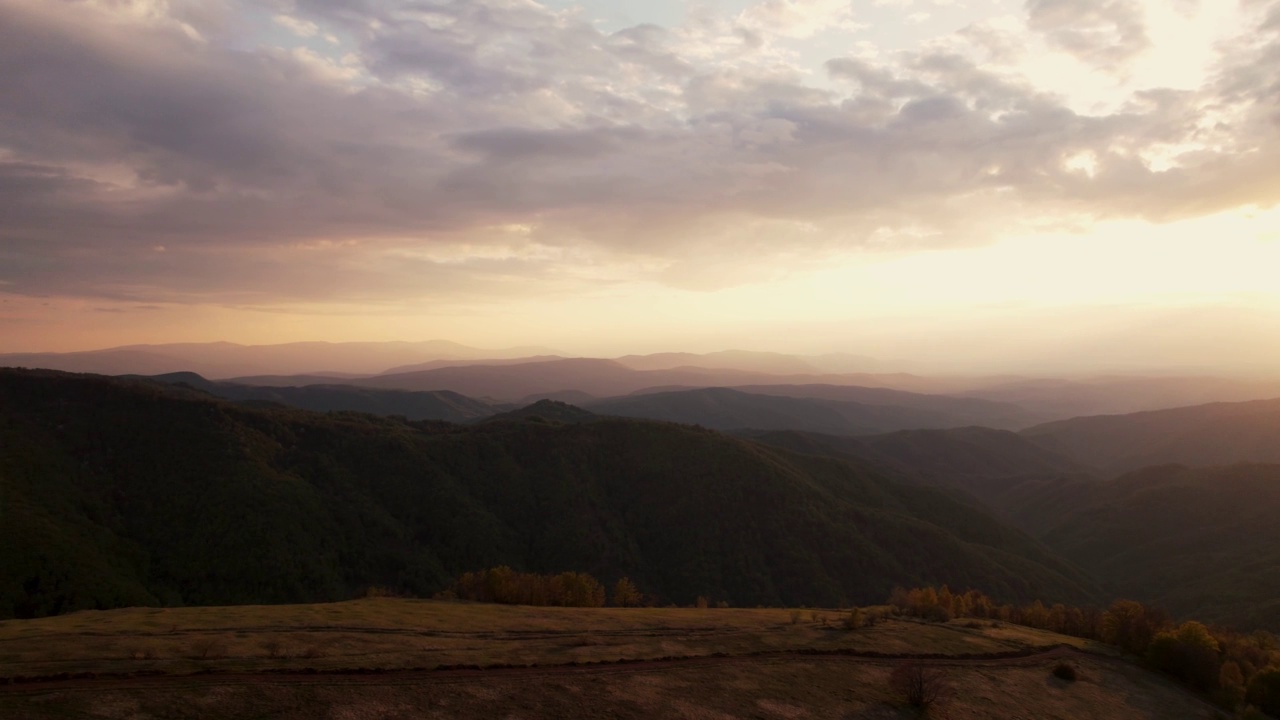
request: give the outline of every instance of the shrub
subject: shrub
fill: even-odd
[[[697,609],[707,609],[709,605],[709,602],[707,598],[703,596],[698,596],[695,604]]]
[[[1078,672],[1074,665],[1066,662],[1060,662],[1054,668],[1052,672],[1053,676],[1062,680],[1069,682],[1075,682],[1078,678]]]
[[[846,629],[851,630],[855,630],[863,625],[863,618],[861,610],[855,606],[846,617],[844,623]]]
[[[945,671],[936,667],[931,667],[913,662],[906,662],[896,667],[890,675],[889,681],[890,689],[910,706],[926,710],[945,701],[951,695],[951,688]]]
[[[272,638],[261,643],[261,647],[266,651],[269,657],[274,658],[278,658],[282,656],[283,652],[283,643],[278,639]]]
[[[800,610],[790,610],[790,616],[791,624],[799,624],[802,614]]]
[[[189,645],[190,653],[190,657],[202,659],[222,658],[225,653],[225,647],[223,643],[219,638],[214,637],[197,638]]]

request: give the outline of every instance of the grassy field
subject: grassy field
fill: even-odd
[[[1006,624],[952,622],[946,626],[891,619],[852,632],[844,627],[845,612],[834,610],[636,608],[547,608],[379,598],[319,605],[198,608],[145,608],[83,612],[46,619],[0,622],[0,678],[82,672],[111,673],[156,671],[180,674],[202,671],[251,672],[273,669],[426,668],[457,665],[546,664],[804,649],[953,654],[998,652],[1078,640]]]
[[[156,718],[495,718],[843,718],[848,720],[915,717],[900,707],[887,688],[887,676],[898,660],[860,657],[759,652],[839,649],[900,655],[997,653],[1069,643],[1087,652],[1070,655],[1083,674],[1079,683],[1063,683],[1049,674],[1057,659],[1037,656],[1004,660],[942,660],[957,692],[946,708],[946,718],[1095,718],[1212,718],[1212,710],[1179,688],[1082,641],[1002,623],[959,621],[939,625],[895,618],[852,631],[843,627],[844,612],[832,610],[738,609],[586,609],[538,608],[395,599],[371,599],[324,605],[122,610],[0,623],[0,677],[84,673],[140,673],[133,676],[0,685],[0,720],[91,717],[109,720]],[[565,666],[573,662],[701,656],[728,656],[618,665]],[[543,667],[490,670],[403,670],[445,666],[541,665]],[[405,671],[374,674],[324,674],[328,670],[357,668]],[[264,671],[311,668],[318,673],[275,674]]]

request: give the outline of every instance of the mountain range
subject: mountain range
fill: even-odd
[[[786,452],[708,430],[651,421],[601,418],[567,424],[535,416],[464,426],[231,403],[182,386],[49,372],[2,370],[0,374],[0,476],[4,513],[0,532],[0,614],[25,616],[131,604],[225,604],[317,601],[349,597],[374,584],[429,595],[461,572],[502,564],[543,573],[575,568],[609,580],[627,574],[649,593],[684,604],[703,594],[742,604],[829,604],[879,601],[896,585],[939,583],[986,588],[1000,598],[1087,601],[1100,593],[1088,576],[1022,533],[939,490],[892,481],[870,466]]]

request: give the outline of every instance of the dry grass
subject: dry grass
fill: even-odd
[[[855,630],[821,622],[830,611],[807,611],[801,623],[787,609],[573,609],[500,606],[383,598],[325,605],[123,610],[0,623],[0,677],[68,672],[194,672],[200,670],[251,672],[274,669],[401,668],[453,665],[540,664],[803,649],[847,649],[885,653],[990,653],[1076,641],[1042,631],[997,623],[968,627],[964,620],[941,625],[894,618]],[[167,679],[114,680],[106,686],[78,688],[75,682],[44,687],[0,684],[0,720],[66,717],[131,718],[381,718],[535,717],[833,718],[870,720],[914,717],[894,703],[886,682],[894,662],[832,657],[776,655],[678,664],[501,673],[331,676],[265,675],[250,681],[220,679],[218,675]],[[999,666],[965,665],[948,670],[958,692],[944,711],[950,719],[1013,718],[1102,720],[1212,718],[1191,696],[1160,678],[1106,657],[1080,659],[1081,680],[1066,684],[1050,676],[1056,660]]]
[[[887,687],[892,664],[833,658],[760,659],[636,669],[540,674],[532,679],[518,674],[399,678],[395,676],[277,680],[220,684],[216,676],[136,688],[15,692],[0,697],[0,720],[42,720],[60,717],[93,717],[105,720],[152,717],[179,720],[273,718],[285,720],[323,718],[407,720],[411,718],[653,718],[911,720],[918,716],[895,701]],[[1084,659],[1085,679],[1071,685],[1051,680],[1052,660],[1024,666],[958,667],[948,671],[958,693],[935,715],[953,720],[1004,720],[1012,717],[1051,720],[1208,720],[1215,713],[1169,682],[1121,663]]]
[[[727,653],[734,654],[807,648],[869,650],[888,653],[983,653],[1062,643],[1061,636],[1010,626],[972,630],[954,622],[943,626],[896,619],[850,632],[837,623],[801,622],[802,616],[788,609],[538,608],[387,598],[372,598],[335,604],[93,611],[46,619],[0,622],[0,677],[78,672],[131,672],[140,670],[185,673],[199,670],[254,671],[277,668],[428,668],[446,665],[545,664]],[[810,620],[835,611],[807,611]]]

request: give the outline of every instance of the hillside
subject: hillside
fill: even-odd
[[[649,392],[591,402],[586,405],[591,411],[604,415],[644,418],[699,425],[720,430],[756,429],[761,430],[793,430],[841,435],[873,434],[908,428],[938,428],[965,424],[970,418],[951,412],[922,407],[874,404],[817,397],[792,397],[781,394],[756,394],[734,389],[717,387],[663,392]]]
[[[442,420],[459,423],[472,421],[495,414],[496,409],[488,404],[450,391],[416,391],[384,390],[339,384],[320,384],[281,387],[246,385],[237,383],[210,381],[194,373],[175,373],[146,378],[157,382],[186,385],[222,398],[238,401],[270,402],[318,412],[347,411],[362,412],[385,416],[398,415],[411,420]]]
[[[647,592],[682,603],[703,594],[744,604],[811,604],[879,600],[895,585],[935,583],[988,588],[997,598],[1087,600],[1098,593],[1088,578],[1028,538],[936,490],[894,483],[863,467],[775,450],[702,429],[613,418],[575,424],[507,420],[466,427],[347,414],[320,415],[289,409],[248,407],[169,391],[156,384],[50,373],[0,370],[0,476],[5,516],[0,524],[0,615],[40,615],[82,608],[143,604],[240,604],[342,599],[376,584],[429,595],[463,571],[504,564],[541,573],[575,568],[609,580],[625,573]]]
[[[1122,594],[1154,602],[1177,614],[1239,627],[1280,630],[1280,513],[1280,465],[1244,464],[1225,467],[1192,468],[1169,466],[1147,468],[1106,483],[1093,485],[1058,499],[1063,515],[1057,526],[1044,536],[1046,543],[1096,574]]]
[[[1033,534],[1042,532],[1047,522],[1056,518],[1056,509],[1037,507],[1052,488],[1062,485],[1088,484],[1096,481],[1084,466],[1035,444],[1015,433],[978,427],[934,430],[907,430],[871,436],[853,437],[797,432],[751,433],[754,439],[798,452],[870,463],[888,473],[908,481],[960,490],[980,501],[1000,517]]]
[[[1280,462],[1280,399],[1231,403],[1218,403],[1122,415],[1083,417],[1035,426],[1022,432],[1023,436],[1044,447],[1106,472],[1118,473],[1153,465],[1174,463],[1190,465],[1221,465],[1242,462]]]
[[[735,386],[733,389],[752,394],[808,398],[863,403],[868,405],[893,406],[927,411],[947,420],[949,426],[977,425],[999,429],[1020,429],[1036,423],[1040,417],[1014,404],[977,398],[913,392],[886,387],[870,387],[854,385],[808,384],[778,385],[777,384]]]

